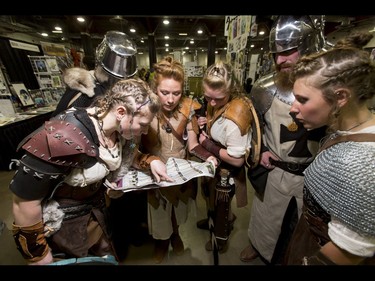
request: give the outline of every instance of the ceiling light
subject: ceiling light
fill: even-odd
[[[169,39],[169,36],[167,35],[163,37],[165,38],[163,39]]]
[[[77,21],[81,22],[85,22],[85,19],[82,17],[77,17]]]
[[[130,28],[130,32],[135,33],[137,31],[133,28]]]
[[[163,20],[163,24],[168,25],[170,23],[169,20]]]
[[[202,34],[204,32],[200,29],[198,29],[197,32],[198,34]]]
[[[62,28],[58,26],[57,27],[56,25],[55,30],[60,31],[62,30]]]
[[[187,36],[189,34],[185,33],[179,33],[180,36]]]

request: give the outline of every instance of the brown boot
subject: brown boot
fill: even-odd
[[[256,249],[255,250],[251,244],[250,245],[243,249],[241,253],[240,254],[240,260],[244,262],[250,262],[257,258],[259,255],[259,254]]]
[[[178,233],[173,233],[171,237],[171,246],[172,244],[173,251],[176,255],[180,255],[183,254],[184,250],[184,245],[182,240]]]
[[[161,263],[168,252],[170,239],[164,240],[155,239],[154,254],[153,256],[155,263],[159,264],[160,263]]]

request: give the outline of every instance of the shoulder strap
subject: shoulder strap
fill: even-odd
[[[169,125],[168,126],[171,130],[173,135],[183,144],[184,144],[184,142],[183,137],[179,134],[177,132],[170,123],[164,116],[164,114],[160,114],[162,123],[162,125],[165,124]]]
[[[331,138],[330,138],[323,144],[319,151],[320,152],[325,149],[340,142],[354,141],[357,142],[375,142],[375,134],[369,133],[362,133],[358,134],[342,135]]]

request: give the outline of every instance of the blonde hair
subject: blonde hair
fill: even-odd
[[[220,61],[215,63],[208,67],[203,77],[203,85],[205,85],[212,89],[216,90],[220,90],[231,96],[232,98],[244,95],[243,89],[240,85],[238,80],[235,77],[231,65]]]
[[[148,84],[144,81],[140,79],[130,78],[132,79],[122,79],[115,83],[110,90],[108,90],[104,96],[101,96],[96,99],[93,105],[98,108],[98,114],[107,112],[117,105],[124,105],[127,111],[131,114],[137,114],[138,110],[144,105],[147,105],[152,113],[157,113],[161,107],[159,99],[156,94],[152,92]]]

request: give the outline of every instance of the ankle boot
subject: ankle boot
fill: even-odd
[[[184,245],[182,240],[178,233],[173,233],[171,237],[171,243],[173,250],[173,251],[176,255],[180,255],[183,254],[184,250]]]
[[[155,239],[154,250],[154,255],[153,255],[155,263],[159,264],[160,263],[161,263],[168,252],[170,239],[164,240]]]

